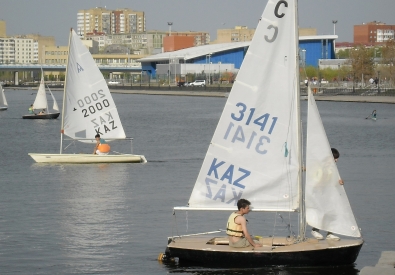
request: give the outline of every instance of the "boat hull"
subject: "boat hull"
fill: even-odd
[[[0,111],[4,111],[8,109],[8,107],[0,107]]]
[[[169,243],[165,254],[169,258],[178,258],[180,263],[189,262],[193,262],[202,265],[221,267],[259,267],[279,265],[286,266],[326,266],[349,265],[355,262],[363,243],[363,239],[343,240],[338,241],[330,240],[324,240],[320,241],[313,239],[308,239],[304,242],[293,244],[288,244],[281,242],[277,245],[269,245],[271,238],[266,239],[268,245],[258,248],[232,248],[227,245],[213,245],[207,244],[208,239],[198,242],[193,241],[187,238],[182,238]]]
[[[146,158],[142,155],[125,154],[119,155],[104,155],[82,154],[46,154],[28,153],[37,163],[63,163],[80,164],[103,163],[145,163],[147,162]]]
[[[21,118],[26,119],[55,119],[59,117],[60,113],[47,113],[49,114],[39,115],[33,115],[35,114],[29,115],[25,115]]]

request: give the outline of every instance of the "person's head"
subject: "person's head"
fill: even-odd
[[[237,203],[238,210],[245,209],[247,206],[249,209],[250,204],[251,205],[250,201],[249,201],[245,199],[239,199]]]
[[[334,148],[331,148],[332,153],[335,160],[336,162],[340,156],[340,154],[338,150]]]
[[[96,141],[98,139],[100,139],[100,134],[96,134],[95,137]]]

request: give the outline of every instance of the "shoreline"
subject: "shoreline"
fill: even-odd
[[[111,93],[118,94],[129,94],[152,95],[179,96],[193,96],[216,97],[229,97],[229,92],[221,91],[199,91],[195,90],[189,91],[176,91],[168,90],[164,91],[156,90],[133,90],[113,89],[109,88]],[[380,96],[374,95],[370,96],[352,95],[332,95],[316,94],[314,96],[316,101],[325,101],[348,102],[373,103],[395,104],[395,96]],[[36,91],[38,88],[28,87],[8,87],[4,89],[11,90],[29,90]],[[307,95],[303,94],[301,96],[301,100],[307,100]],[[63,88],[53,88],[52,91],[63,91]]]

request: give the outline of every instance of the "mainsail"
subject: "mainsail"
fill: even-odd
[[[297,98],[298,78],[297,50],[295,41],[298,39],[295,26],[295,7],[284,1],[269,1],[264,11],[224,109],[209,147],[189,201],[189,208],[222,209],[234,209],[238,199],[245,198],[251,201],[253,208],[271,211],[293,211],[297,209],[299,203],[298,176],[300,169],[299,161],[298,108]]]
[[[333,157],[329,143],[313,96],[309,86],[308,105],[307,146],[306,147],[306,183],[305,190],[306,220],[310,226],[343,235],[357,237],[361,237],[361,235],[343,186],[339,184],[340,175]]]
[[[48,110],[48,106],[46,94],[44,81],[44,77],[43,72],[41,78],[41,79],[39,87],[34,103],[33,102],[34,109],[46,109],[47,112]]]
[[[65,97],[65,109],[63,110],[64,120],[64,133],[68,136],[74,139],[83,138],[94,139],[95,134],[99,134],[106,139],[117,138],[126,138],[116,107],[104,78],[87,48],[81,41],[77,34],[72,29],[69,49],[69,53],[67,69]]]

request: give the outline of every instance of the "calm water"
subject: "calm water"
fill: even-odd
[[[165,265],[156,261],[159,252],[164,252],[168,237],[174,232],[182,234],[224,228],[227,217],[226,213],[177,213],[176,220],[172,214],[172,207],[186,204],[226,99],[220,98],[130,95],[113,94],[127,135],[134,138],[134,153],[145,155],[150,163],[144,164],[56,165],[36,165],[27,153],[58,153],[60,120],[35,121],[21,119],[34,99],[34,91],[17,91],[5,90],[10,109],[0,114],[0,274],[164,274],[169,273],[194,274],[357,274],[362,267],[376,264],[382,250],[395,250],[393,238],[395,225],[394,213],[395,105],[355,103],[317,102],[331,145],[339,149],[341,154],[338,164],[351,205],[366,240],[355,266],[339,268],[274,268],[239,270],[210,269],[196,266]],[[259,235],[270,235],[274,229],[271,223],[274,214],[250,213],[249,218],[252,232]],[[113,150],[127,153],[131,145],[125,142],[112,145]],[[94,148],[90,145],[71,145],[69,149],[90,153]],[[375,122],[365,119],[373,109],[377,109],[379,119]],[[61,92],[54,91],[56,98],[61,102]]]

